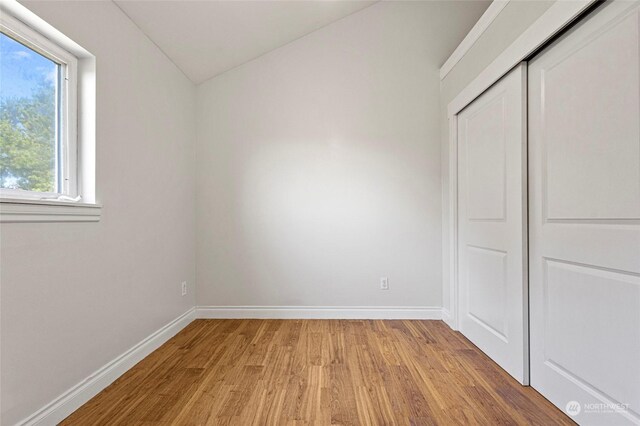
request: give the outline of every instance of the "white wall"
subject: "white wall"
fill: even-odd
[[[441,191],[438,69],[487,6],[481,2],[382,2],[350,16],[198,86],[197,199],[197,305],[350,306],[441,306]],[[381,292],[378,279],[388,275],[391,289]]]
[[[443,307],[450,309],[449,262],[449,194],[448,169],[449,159],[448,154],[449,132],[447,109],[448,104],[495,59],[553,4],[555,0],[512,0],[501,12],[470,49],[441,82],[441,111],[440,115],[441,125],[442,161],[443,209],[443,244],[442,248],[443,256]]]
[[[112,2],[25,2],[26,6],[97,56],[97,192],[99,200],[104,206],[100,223],[3,224],[1,228],[1,289],[2,361],[1,372],[2,424],[10,425],[31,414],[108,362],[194,305],[194,287],[187,297],[180,296],[180,281],[187,280],[192,286],[195,281],[194,175],[195,155],[195,88]]]

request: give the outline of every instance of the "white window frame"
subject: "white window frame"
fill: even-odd
[[[5,198],[34,200],[69,199],[74,200],[80,195],[78,189],[78,152],[77,129],[77,87],[78,59],[73,55],[20,21],[7,14],[1,14],[0,19],[0,32],[31,49],[60,66],[60,78],[56,86],[56,135],[59,139],[56,144],[56,168],[55,172],[56,186],[57,192],[42,192],[0,188],[0,197]]]

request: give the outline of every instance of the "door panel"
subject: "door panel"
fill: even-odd
[[[561,409],[567,411],[580,424],[611,425],[640,423],[640,243],[640,19],[638,3],[626,2],[606,3],[546,49],[529,64],[529,135],[530,253],[531,385]]]
[[[526,255],[526,66],[521,64],[458,114],[458,180],[459,186],[458,219],[459,315],[461,332],[521,383],[527,383],[528,379]]]
[[[466,134],[474,140],[466,144],[467,158],[466,166],[468,207],[468,220],[505,220],[505,185],[506,181],[505,170],[505,151],[504,128],[505,100],[503,91],[493,99],[469,116],[463,114],[459,115],[466,121]]]
[[[544,288],[548,321],[545,333],[547,337],[545,358],[557,369],[588,384],[596,384],[610,395],[628,395],[636,392],[640,382],[629,381],[629,375],[637,377],[640,365],[637,355],[637,342],[621,336],[637,336],[638,316],[640,309],[640,278],[626,273],[555,260],[545,259],[544,264],[546,278]],[[611,360],[612,347],[619,353],[615,358],[623,368],[610,367],[602,368],[602,364]]]
[[[467,246],[468,272],[468,315],[476,321],[492,331],[503,340],[506,341],[507,325],[506,307],[507,273],[507,253],[503,251],[471,246]]]
[[[597,30],[564,52],[555,53],[553,60],[548,59],[539,76],[541,89],[545,96],[543,117],[545,137],[546,172],[543,181],[547,219],[615,219],[640,217],[640,169],[637,162],[640,157],[639,130],[640,105],[638,101],[639,83],[638,42],[638,17],[633,13],[619,20],[609,28]],[[614,150],[607,141],[617,141]],[[564,113],[570,104],[571,114]],[[620,198],[620,193],[627,193],[628,197]]]

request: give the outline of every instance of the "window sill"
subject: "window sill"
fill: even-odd
[[[5,198],[0,198],[0,223],[33,222],[96,222],[100,220],[101,210],[101,205],[97,204],[92,204],[51,200],[36,200]]]

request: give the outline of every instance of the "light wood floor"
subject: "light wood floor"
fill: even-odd
[[[259,424],[278,425],[329,424],[364,425],[536,424],[540,425],[573,424],[571,420],[531,388],[521,386],[460,334],[452,331],[441,321],[275,320],[197,320],[133,368],[64,421],[64,425],[129,425],[182,424],[246,425]]]

